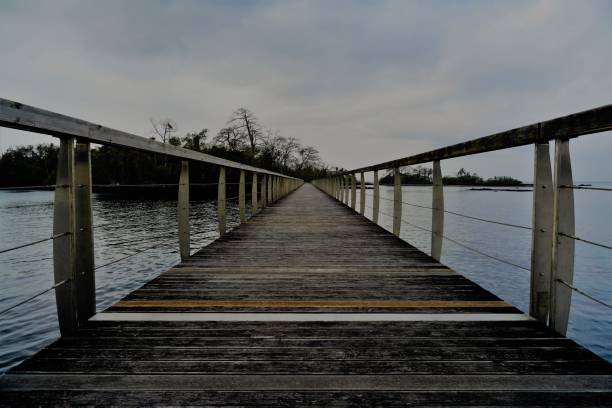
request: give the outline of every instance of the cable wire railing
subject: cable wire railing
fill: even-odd
[[[436,260],[440,260],[444,240],[479,254],[530,272],[531,276],[529,314],[562,334],[566,333],[570,309],[572,292],[587,293],[573,286],[575,241],[611,250],[612,245],[580,237],[575,232],[574,190],[612,191],[605,186],[574,185],[570,155],[570,139],[612,130],[612,104],[601,107],[509,130],[410,156],[349,170],[339,170],[329,177],[314,181],[315,186],[364,215],[366,196],[373,197],[373,221],[377,223],[381,199],[393,202],[393,213],[385,215],[392,217],[392,234],[399,236],[403,224],[431,233],[431,256]],[[533,207],[531,225],[523,225],[444,209],[444,194],[441,164],[444,160],[517,147],[531,144],[534,149]],[[529,268],[514,262],[487,253],[444,234],[444,219],[446,214],[481,222],[499,225],[531,232],[531,264]],[[432,162],[431,182],[432,188],[432,206],[402,200],[402,167]],[[431,210],[431,228],[425,228],[409,222],[402,218],[402,209],[404,205]],[[380,186],[378,174],[382,170],[392,170],[393,188],[393,198],[380,197]],[[365,172],[373,172],[373,194],[365,193]],[[357,178],[358,174],[361,195],[357,203]],[[551,161],[550,144],[553,140],[555,144],[554,154]],[[575,289],[567,290],[569,284]]]

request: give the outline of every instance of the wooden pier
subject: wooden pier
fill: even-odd
[[[515,308],[307,183],[286,197],[268,206],[254,217],[100,313],[70,335],[64,336],[0,378],[0,406],[76,405],[161,406],[176,405],[205,406],[542,406],[612,406],[612,365]]]

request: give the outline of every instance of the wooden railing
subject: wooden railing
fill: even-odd
[[[531,267],[530,303],[529,312],[535,318],[548,324],[562,334],[566,333],[573,291],[584,293],[573,287],[574,252],[575,240],[575,225],[572,170],[571,166],[569,140],[579,136],[612,130],[612,104],[601,107],[499,133],[419,154],[338,173],[329,178],[316,180],[313,184],[347,205],[356,208],[356,174],[360,175],[360,195],[359,213],[365,215],[365,172],[373,172],[373,221],[378,222],[380,197],[378,171],[392,169],[394,173],[393,224],[393,233],[399,236],[402,223],[402,196],[400,167],[432,162],[432,211],[431,228],[426,230],[431,233],[431,256],[440,261],[443,240],[448,238],[444,236],[444,203],[441,164],[442,160],[532,144],[535,148],[532,226]],[[551,140],[555,140],[554,177],[550,159],[549,144]]]
[[[218,192],[218,227],[220,236],[226,234],[226,167],[240,170],[238,204],[241,223],[246,221],[246,172],[252,173],[252,195],[251,199],[252,213],[256,213],[260,202],[262,208],[286,195],[303,184],[301,180],[278,173],[163,143],[67,116],[0,98],[0,126],[51,135],[60,139],[54,208],[53,239],[53,256],[56,299],[61,335],[69,334],[95,314],[95,274],[92,205],[91,152],[90,143],[119,147],[164,155],[182,161],[178,189],[178,230],[180,254],[182,259],[190,257],[189,190],[189,162],[202,162],[215,165],[219,167]],[[258,183],[260,187],[258,201]]]

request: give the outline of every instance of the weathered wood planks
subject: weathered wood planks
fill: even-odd
[[[114,405],[264,406],[608,406],[612,404],[612,368],[608,362],[536,321],[528,319],[517,309],[326,195],[307,185],[281,200],[272,204],[239,227],[125,297],[70,336],[61,338],[0,379],[0,404],[11,406],[38,405]],[[365,316],[366,321],[343,321],[343,316]],[[284,316],[312,316],[308,321],[292,321]],[[218,316],[245,317],[242,321],[221,321]],[[399,317],[393,321],[375,321],[382,315]],[[331,315],[340,321],[322,321]]]

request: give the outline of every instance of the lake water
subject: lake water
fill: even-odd
[[[96,266],[139,252],[131,257],[96,271],[97,306],[100,311],[178,262],[176,214],[176,201],[168,199],[146,200],[122,199],[94,194],[93,210]],[[50,343],[59,336],[53,290],[40,297],[0,316],[0,374]],[[0,190],[0,249],[49,237],[52,233],[53,193],[46,191],[12,192]],[[528,310],[529,272],[474,253],[445,240],[441,261],[523,310]],[[52,242],[47,242],[0,255],[0,310],[18,302],[53,285]],[[481,222],[445,214],[445,235],[492,255],[529,268],[530,261],[530,231]],[[445,209],[469,215],[529,226],[531,213],[531,192],[515,192],[471,191],[464,187],[445,187]],[[568,336],[612,362],[612,311],[574,292]],[[577,242],[574,285],[609,303],[612,299],[612,251]],[[612,243],[612,193],[577,189],[575,193],[577,236],[604,243]],[[191,201],[192,249],[198,249],[216,239],[216,200]],[[431,188],[407,186],[403,188],[403,201],[426,206],[431,206]],[[429,253],[429,233],[403,224],[401,237],[417,247]],[[431,215],[430,210],[406,205],[403,209],[403,219],[429,229]],[[380,212],[392,214],[392,188],[381,186]],[[238,223],[238,212],[235,200],[228,203],[228,227]],[[391,230],[391,218],[381,213],[379,220],[382,226]],[[366,194],[366,206],[371,207],[371,189]],[[371,218],[371,208],[366,208],[366,215]]]

